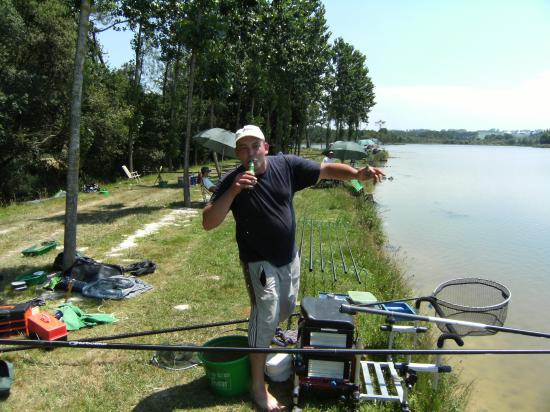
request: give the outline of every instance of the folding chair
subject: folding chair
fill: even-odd
[[[136,180],[140,183],[141,183],[140,178],[140,176],[136,171],[130,172],[126,165],[122,165],[122,168],[125,173],[130,180]]]
[[[210,200],[212,194],[201,182],[200,186],[201,192],[203,198],[203,202],[206,203]]]

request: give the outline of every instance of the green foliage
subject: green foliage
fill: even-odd
[[[81,169],[87,176],[104,181],[109,181],[120,172],[120,166],[125,163],[128,127],[132,113],[130,106],[125,99],[129,88],[129,79],[126,73],[121,70],[111,72],[103,67],[89,63],[86,67],[84,94],[82,109],[81,134]]]
[[[338,137],[341,141],[344,136],[344,124],[348,124],[348,139],[350,139],[354,130],[357,130],[361,122],[368,122],[368,114],[375,103],[374,100],[373,83],[368,75],[368,70],[365,65],[366,57],[349,44],[344,42],[342,38],[339,38],[334,42],[332,63],[335,78],[331,92],[331,100],[330,109],[331,117],[335,120],[338,133]]]
[[[517,135],[495,131],[489,134],[480,136],[478,132],[460,129],[442,130],[438,131],[422,129],[405,131],[397,130],[390,130],[383,134],[381,128],[378,138],[384,143],[428,143],[451,144],[466,144],[489,145],[515,145],[532,146],[542,144],[541,138],[545,133],[532,133],[527,136],[518,137]]]
[[[59,153],[66,135],[69,83],[74,53],[75,25],[66,3],[61,1],[42,2],[0,0],[0,59],[2,63],[0,70],[0,173],[3,177],[0,183],[0,199],[17,199],[35,195],[45,187],[56,185],[61,176],[55,173],[45,176],[41,159],[48,153]]]
[[[209,154],[191,141],[188,150],[184,143],[186,117],[189,113],[191,135],[202,129],[218,127],[234,130],[247,122],[262,126],[275,151],[298,151],[302,140],[316,137],[309,134],[312,126],[337,118],[340,134],[344,125],[358,138],[358,124],[366,120],[373,103],[372,86],[365,63],[365,57],[348,45],[345,58],[338,59],[330,44],[324,6],[320,0],[293,1],[287,0],[268,1],[204,0],[177,2],[170,0],[98,0],[93,3],[88,58],[85,65],[81,121],[80,174],[88,180],[109,181],[120,177],[120,164],[134,165],[138,171],[153,170],[162,165],[170,169],[181,167],[183,158],[199,161]],[[0,182],[0,199],[29,198],[44,190],[55,191],[64,187],[67,156],[69,95],[75,50],[78,4],[63,0],[0,0],[0,118],[0,173],[7,178]],[[116,71],[104,65],[101,45],[96,34],[108,26],[121,30],[123,21],[133,33],[134,61]],[[193,96],[189,95],[191,55],[196,58]],[[337,88],[344,84],[346,93]]]
[[[546,131],[540,136],[539,140],[540,144],[544,144],[546,145],[550,144],[550,131]]]

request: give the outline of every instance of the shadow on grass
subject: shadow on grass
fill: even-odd
[[[201,378],[183,385],[177,386],[153,393],[140,401],[133,410],[133,412],[148,412],[182,410],[186,410],[211,407],[224,405],[229,407],[233,405],[237,406],[249,400],[248,394],[232,397],[223,397],[213,394],[209,388],[207,376]]]
[[[238,409],[244,403],[249,405],[252,410],[259,410],[253,407],[248,392],[240,396],[225,397],[214,394],[209,387],[208,378],[205,376],[187,384],[174,387],[162,391],[156,392],[141,400],[133,410],[133,412],[166,411],[201,409],[218,406],[226,406],[229,410]],[[271,382],[269,385],[269,390],[279,401],[287,406],[287,410],[291,410],[292,398],[292,380],[280,383]]]
[[[190,205],[190,208],[195,209],[203,209],[206,205],[207,204],[201,201],[192,201]],[[172,209],[178,209],[185,208],[184,203],[183,201],[177,201],[169,204],[168,207]]]
[[[77,216],[78,225],[85,224],[108,224],[112,223],[118,219],[123,218],[129,215],[146,214],[150,214],[154,212],[165,208],[161,206],[157,206],[153,207],[149,206],[144,206],[125,208],[121,205],[116,210],[110,205],[106,207],[101,206],[94,211],[79,212]],[[64,222],[64,215],[60,215],[44,218],[40,218],[35,220],[50,222],[55,221]]]
[[[83,212],[78,212],[77,218],[78,224],[110,224],[114,222],[118,219],[131,215],[144,214],[150,214],[157,211],[165,209],[180,209],[185,207],[183,201],[171,202],[168,206],[149,206],[125,207],[123,203],[120,203],[104,205],[99,206],[96,210]],[[65,217],[64,215],[59,215],[43,218],[37,218],[36,221],[53,222],[63,222]],[[198,201],[192,201],[190,207],[193,209],[202,209],[205,207],[205,203]]]

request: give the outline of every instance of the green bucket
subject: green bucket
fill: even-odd
[[[250,363],[248,353],[228,352],[200,352],[198,355],[205,368],[207,378],[213,391],[220,395],[227,396],[238,395],[244,393],[248,390],[250,381]],[[245,336],[238,336],[225,336],[213,339],[204,344],[205,347],[248,347],[248,338]]]

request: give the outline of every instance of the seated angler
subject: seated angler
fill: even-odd
[[[215,193],[217,189],[216,185],[211,181],[209,177],[208,177],[211,170],[206,166],[205,166],[201,168],[200,177],[200,181],[203,186],[211,193]]]

